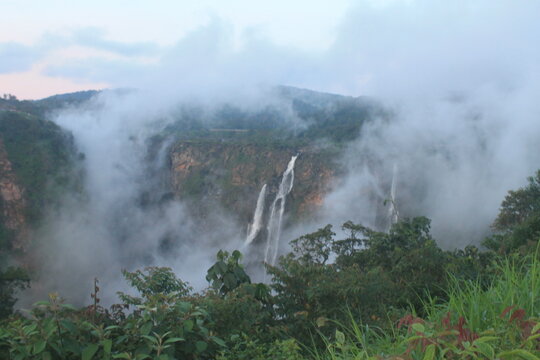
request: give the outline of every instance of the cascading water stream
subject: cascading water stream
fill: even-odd
[[[396,204],[396,192],[397,164],[394,164],[393,169],[392,180],[390,192],[390,201],[388,215],[389,220],[388,229],[389,230],[393,224],[397,223],[399,219],[399,213]]]
[[[272,204],[268,224],[267,226],[268,234],[264,260],[267,263],[274,265],[277,258],[282,221],[285,208],[285,204],[286,196],[292,191],[294,180],[294,166],[298,155],[296,155],[291,158],[283,175],[276,198]],[[279,206],[278,210],[275,209]]]
[[[244,247],[249,246],[253,241],[258,234],[262,226],[262,219],[264,211],[265,200],[267,184],[264,184],[260,191],[257,201],[256,207],[253,218],[253,222],[248,226],[248,234],[246,239],[244,243]]]

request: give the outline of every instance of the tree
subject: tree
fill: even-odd
[[[217,261],[207,272],[206,280],[210,282],[213,288],[221,294],[225,295],[238,287],[242,284],[251,283],[251,279],[245,272],[243,267],[239,262],[242,256],[238,250],[233,251],[231,255],[226,251],[220,250],[217,254]]]
[[[515,191],[510,190],[501,205],[500,211],[493,225],[494,228],[499,231],[506,231],[511,230],[516,226],[526,221],[532,216],[540,212],[540,170],[538,170],[535,176],[528,178],[528,185]]]
[[[483,243],[487,248],[502,254],[508,254],[515,251],[528,252],[535,248],[540,236],[540,170],[538,170],[534,177],[528,177],[528,185],[517,190],[510,190],[501,205],[500,211],[492,226],[498,233],[486,239]]]
[[[146,301],[149,301],[156,297],[162,299],[167,297],[176,300],[189,294],[192,288],[180,279],[178,279],[171,269],[167,267],[146,267],[144,271],[138,270],[134,272],[122,271],[125,278],[133,287],[137,289],[142,296],[142,298],[130,296],[122,292],[118,292],[119,297],[128,305],[139,305]]]
[[[23,269],[14,267],[9,267],[4,270],[0,270],[0,320],[10,315],[13,311],[13,307],[17,300],[15,296],[17,291],[28,287],[29,283],[29,278],[27,273]]]
[[[328,324],[319,330],[328,335],[333,334],[333,326],[324,319],[331,319],[341,323],[349,323],[351,315],[362,324],[385,326],[412,306],[420,312],[428,295],[442,298],[447,281],[446,270],[451,257],[439,248],[430,234],[430,220],[422,216],[411,219],[404,219],[393,225],[389,232],[380,232],[349,221],[342,226],[349,235],[344,239],[335,240],[330,225],[291,241],[292,252],[280,258],[279,266],[267,266],[272,279],[276,312],[291,334],[301,341],[310,341],[309,334],[314,324]]]

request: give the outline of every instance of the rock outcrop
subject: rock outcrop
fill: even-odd
[[[10,247],[20,250],[25,250],[26,244],[26,229],[25,208],[26,204],[24,194],[24,189],[18,184],[2,140],[0,138],[0,208],[1,224],[4,229],[4,232],[8,232],[12,235]]]
[[[218,202],[226,209],[236,214],[240,220],[246,223],[251,220],[259,192],[264,183],[268,186],[268,199],[275,197],[282,175],[291,157],[295,154],[299,154],[295,169],[295,178],[294,187],[290,194],[287,207],[289,216],[301,218],[309,215],[321,205],[324,194],[328,191],[336,172],[336,167],[331,160],[332,156],[328,151],[311,148],[296,148],[291,146],[223,143],[213,143],[182,141],[173,146],[171,153],[171,184],[176,197],[182,199],[193,199],[199,202]]]

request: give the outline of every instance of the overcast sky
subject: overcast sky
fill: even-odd
[[[183,0],[95,0],[91,1],[71,0],[1,0],[0,5],[0,91],[14,93],[22,98],[36,98],[60,92],[97,87],[123,85],[114,80],[92,75],[78,76],[72,72],[61,75],[59,69],[91,59],[87,66],[99,60],[100,66],[105,66],[109,61],[113,67],[121,62],[130,67],[159,63],[164,54],[191,33],[219,20],[232,38],[231,44],[238,49],[247,37],[259,37],[275,44],[306,50],[324,50],[334,41],[336,29],[350,4],[348,0],[306,0],[288,1],[284,0],[268,1],[234,0],[230,1],[210,0],[187,1]],[[47,70],[52,67],[56,68],[53,73]]]
[[[404,85],[431,91],[432,87],[418,82],[406,83],[410,79],[429,82],[443,81],[445,90],[455,90],[491,81],[494,73],[500,86],[511,86],[512,78],[527,66],[537,68],[538,54],[540,1],[466,0],[298,0],[294,1],[214,0],[183,1],[111,0],[0,0],[0,93],[11,93],[21,98],[39,98],[58,93],[94,88],[119,87],[170,86],[175,83],[213,85],[231,82],[280,83],[354,95],[374,95],[395,90],[402,93]]]

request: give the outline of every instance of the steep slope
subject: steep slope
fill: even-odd
[[[180,141],[171,149],[171,184],[176,197],[187,200],[192,199],[208,203],[217,202],[233,213],[237,214],[241,221],[247,224],[251,219],[257,200],[258,195],[263,185],[267,183],[267,198],[272,199],[277,192],[281,177],[292,155],[299,154],[295,171],[295,184],[289,198],[288,211],[293,217],[306,217],[321,204],[323,195],[328,191],[338,168],[332,162],[333,155],[332,151],[305,147],[260,145],[256,144],[213,143]]]
[[[92,90],[78,92],[54,95],[40,100],[25,100],[19,101],[14,95],[4,95],[4,97],[0,99],[0,110],[24,113],[38,116],[42,118],[46,117],[48,113],[70,106],[79,106],[101,92]]]
[[[18,182],[14,173],[2,140],[0,138],[0,248],[9,247],[15,249],[21,249],[25,247],[24,243],[26,239],[25,233],[26,223],[26,218],[25,214],[26,202],[24,196],[24,190]]]
[[[61,194],[72,181],[71,172],[75,152],[72,137],[53,123],[44,119],[16,109],[0,111],[0,189],[1,193],[0,206],[2,210],[0,221],[0,241],[5,247],[25,251],[28,239],[27,235],[30,228],[40,222],[46,210],[56,202]]]
[[[289,87],[281,86],[270,90],[262,103],[257,106],[248,106],[229,104],[218,105],[210,110],[195,106],[180,106],[174,115],[175,119],[163,132],[153,139],[158,144],[173,142],[170,151],[170,184],[173,197],[190,202],[190,207],[204,217],[206,207],[221,206],[235,216],[240,224],[248,224],[252,221],[259,194],[265,184],[266,211],[276,196],[283,173],[293,155],[299,155],[296,164],[294,186],[286,201],[286,220],[290,223],[311,216],[320,206],[324,197],[342,171],[335,162],[348,142],[358,137],[367,122],[389,118],[389,113],[381,106],[368,98],[356,98]]]

